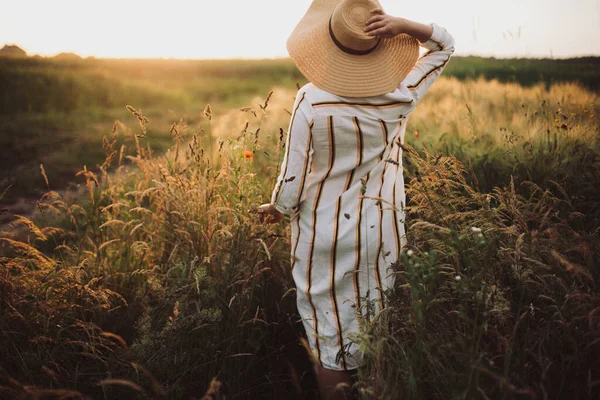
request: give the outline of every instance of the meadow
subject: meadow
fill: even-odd
[[[172,141],[168,131],[171,124],[181,118],[191,124],[196,124],[206,104],[210,104],[218,116],[231,109],[245,106],[256,96],[266,96],[270,89],[277,87],[292,89],[307,82],[289,59],[265,60],[123,60],[27,57],[20,58],[1,57],[0,62],[0,146],[3,150],[0,159],[0,188],[12,184],[6,198],[13,204],[24,198],[29,204],[43,194],[44,182],[39,172],[39,165],[44,164],[54,189],[64,189],[81,166],[96,167],[104,158],[100,143],[104,135],[111,131],[115,119],[129,125],[136,120],[124,107],[128,104],[141,109],[151,122],[147,142],[155,150],[161,152],[169,148]],[[542,83],[546,86],[562,82],[578,82],[584,87],[596,92],[600,89],[600,56],[562,60],[499,59],[475,57],[454,57],[444,74],[467,82],[481,77],[528,86]],[[26,210],[17,206],[19,213]]]
[[[289,227],[286,221],[273,225],[259,222],[252,208],[269,200],[285,147],[286,131],[297,83],[304,81],[287,60],[231,62],[88,60],[61,61],[24,59],[0,63],[5,106],[2,113],[2,170],[11,173],[0,188],[0,206],[22,196],[37,196],[31,215],[13,215],[0,234],[0,398],[178,399],[317,399],[310,357],[303,344],[289,262]],[[600,215],[600,114],[597,60],[579,60],[576,77],[572,62],[516,61],[455,58],[409,119],[403,163],[407,188],[407,247],[396,262],[397,286],[388,309],[366,326],[357,339],[367,356],[355,387],[360,399],[595,399],[600,395],[600,297],[599,293]]]

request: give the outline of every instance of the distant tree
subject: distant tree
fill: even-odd
[[[6,45],[1,49],[0,50],[0,56],[21,57],[25,57],[28,55],[27,54],[24,50],[19,47],[15,45]]]
[[[75,53],[71,52],[63,52],[53,57],[54,59],[63,60],[80,60],[83,58],[82,57]]]

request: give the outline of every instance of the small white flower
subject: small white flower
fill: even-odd
[[[481,233],[480,232],[477,236],[480,238],[483,238],[483,234]]]
[[[410,248],[407,252],[408,257],[409,256],[412,256],[414,254],[413,250],[410,250]]]
[[[472,232],[480,233],[482,231],[481,228],[475,227],[471,227]]]
[[[458,281],[460,281],[462,279],[460,275],[456,275],[458,276],[455,276],[455,280]]]

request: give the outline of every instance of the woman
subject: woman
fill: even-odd
[[[287,215],[291,217],[291,255],[292,273],[297,289],[297,306],[307,332],[309,344],[317,362],[316,369],[321,394],[324,399],[344,398],[342,393],[334,390],[338,383],[351,383],[349,373],[361,364],[359,347],[351,341],[351,334],[385,307],[387,291],[393,287],[394,277],[391,264],[396,261],[406,242],[404,227],[404,186],[402,164],[402,146],[408,117],[424,94],[440,74],[454,51],[454,39],[445,29],[436,24],[426,25],[385,14],[376,0],[315,0],[288,40],[288,51],[299,69],[310,82],[298,91],[289,127],[285,153],[270,204],[261,205],[259,212],[275,223]],[[418,44],[430,50],[419,59]]]

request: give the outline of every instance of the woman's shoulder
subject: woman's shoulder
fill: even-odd
[[[314,97],[325,96],[333,96],[330,93],[323,90],[319,88],[311,82],[308,82],[303,86],[298,89],[298,95],[303,95],[310,98]]]
[[[302,98],[307,104],[311,105],[317,104],[322,102],[335,101],[339,100],[339,96],[333,94],[318,87],[312,83],[308,82],[298,90],[296,97],[298,99]]]
[[[298,95],[303,96],[313,102],[333,101],[346,102],[355,102],[363,100],[367,102],[388,99],[398,95],[397,91],[392,92],[377,96],[361,97],[350,97],[340,96],[320,88],[311,82],[308,82],[298,90]]]
[[[302,86],[298,91],[298,95],[308,101],[312,106],[324,107],[328,105],[339,107],[344,105],[355,106],[365,106],[369,108],[381,106],[385,106],[389,107],[393,105],[404,106],[404,107],[412,105],[412,97],[400,87],[391,92],[375,96],[357,97],[353,97],[339,96],[318,87],[314,84],[310,82]]]

